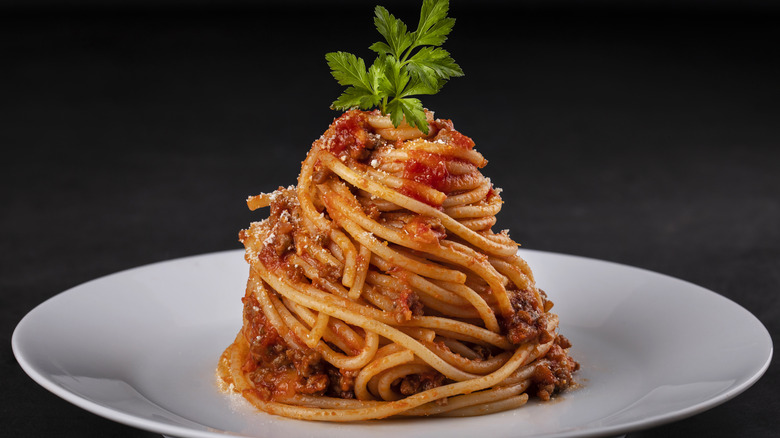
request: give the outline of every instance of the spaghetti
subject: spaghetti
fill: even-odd
[[[487,163],[470,138],[458,132],[449,120],[434,119],[428,111],[429,134],[404,124],[396,127],[377,111],[350,110],[337,118],[304,159],[297,185],[248,198],[249,209],[270,208],[269,216],[239,233],[250,268],[245,296],[242,329],[220,359],[218,374],[226,386],[239,393],[264,412],[300,419],[332,421],[355,421],[396,416],[478,415],[520,407],[533,395],[545,400],[572,385],[572,374],[579,366],[568,354],[569,340],[557,333],[558,317],[550,312],[552,304],[534,282],[533,274],[507,233],[491,231],[502,203],[499,192],[479,170]]]

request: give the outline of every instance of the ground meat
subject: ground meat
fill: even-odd
[[[567,355],[566,349],[571,346],[570,342],[564,337],[559,335],[550,349],[542,362],[535,367],[534,372],[531,378],[532,382],[529,392],[546,401],[555,394],[568,388],[574,384],[572,373],[579,369],[579,364]]]
[[[331,366],[328,370],[328,375],[330,379],[330,383],[327,394],[330,396],[345,399],[352,399],[355,397],[354,392],[354,388],[355,378],[357,377],[359,370],[348,370],[338,369]]]
[[[503,318],[504,329],[508,339],[511,343],[516,345],[533,339],[539,336],[540,330],[536,323],[536,319],[528,312],[520,310],[509,318]]]
[[[499,321],[508,339],[511,343],[516,345],[539,338],[539,342],[544,343],[548,342],[552,340],[552,335],[547,332],[546,328],[549,316],[545,313],[539,313],[536,307],[536,301],[535,294],[531,291],[523,291],[509,290],[510,300],[515,313],[511,315],[502,317]]]
[[[382,212],[374,202],[367,202],[362,205],[363,212],[370,218],[373,220],[379,220]]]
[[[294,190],[281,188],[273,193],[270,206],[271,214],[259,227],[255,224],[248,230],[242,231],[239,236],[241,241],[246,244],[246,239],[253,237],[261,240],[262,246],[256,255],[269,270],[283,269],[288,265],[285,261],[285,255],[295,249],[295,235],[296,229],[300,229],[300,208]]]
[[[249,357],[243,368],[253,382],[258,393],[265,400],[288,397],[297,393],[316,395],[324,394],[329,385],[329,380],[325,367],[326,363],[318,352],[308,348],[300,349],[290,348],[269,323],[257,301],[251,294],[243,298],[245,316],[248,322],[244,334],[249,341]]]
[[[564,336],[559,334],[556,340],[556,342],[561,348],[566,349],[571,348],[572,345],[570,341]]]
[[[312,285],[320,289],[327,290],[323,283],[326,279],[332,282],[340,282],[341,272],[339,268],[334,266],[323,264],[318,261],[311,258],[305,258],[310,264],[314,265],[317,270],[319,277],[312,279]]]
[[[329,379],[318,353],[308,349],[304,351],[286,348],[276,343],[267,350],[273,358],[270,362],[256,362],[256,369],[249,373],[249,377],[253,382],[261,397],[267,400],[288,397],[298,393],[313,395],[323,395],[329,386]]]
[[[442,385],[445,379],[445,376],[438,372],[433,371],[424,373],[407,375],[400,382],[398,389],[399,392],[405,396],[408,396],[434,388]]]
[[[410,285],[408,277],[409,273],[401,269],[391,268],[388,273],[397,281],[398,287],[391,291],[387,291],[387,294],[393,298],[393,307],[391,311],[396,320],[400,323],[408,321],[414,316],[419,316],[423,315],[424,306]]]
[[[486,360],[492,358],[493,354],[489,348],[485,346],[477,344],[469,345],[469,347],[477,356],[477,360]]]
[[[398,297],[394,302],[393,314],[398,322],[409,321],[414,316],[422,315],[424,306],[419,300],[419,298],[415,292],[409,289],[400,293]]]
[[[244,314],[248,323],[245,328],[244,335],[250,342],[250,354],[253,361],[258,362],[270,362],[278,353],[273,348],[278,346],[284,348],[283,341],[274,328],[268,321],[254,296],[247,294],[242,300],[244,304]]]
[[[323,394],[329,386],[329,379],[327,375],[323,374],[317,374],[306,378],[303,386],[298,388],[299,392],[302,393],[311,395],[318,394],[316,395]]]
[[[291,249],[293,245],[293,237],[289,234],[282,234],[274,241],[273,248],[276,254],[280,256]]]

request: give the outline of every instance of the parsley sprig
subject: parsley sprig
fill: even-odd
[[[348,87],[332,105],[335,109],[346,110],[357,107],[364,110],[378,107],[383,114],[389,115],[395,128],[399,126],[404,117],[410,126],[415,126],[427,134],[428,126],[421,100],[411,96],[436,94],[451,77],[463,76],[463,72],[447,51],[440,47],[446,40],[456,20],[447,16],[450,0],[423,0],[418,28],[413,32],[409,32],[405,23],[391,14],[384,7],[376,6],[374,22],[378,31],[386,39],[368,47],[379,55],[367,69],[365,60],[350,53],[338,51],[326,54],[326,59],[334,78],[342,85]]]

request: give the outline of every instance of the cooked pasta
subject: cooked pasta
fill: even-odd
[[[428,111],[429,134],[404,124],[396,127],[381,113],[352,110],[337,118],[321,138],[315,141],[302,166],[297,185],[250,197],[246,202],[251,210],[270,207],[270,215],[239,233],[250,268],[245,296],[242,329],[220,359],[218,374],[224,383],[264,412],[300,419],[332,421],[356,421],[397,416],[478,415],[521,407],[531,395],[545,400],[572,385],[572,374],[579,366],[568,354],[569,341],[557,332],[558,320],[545,293],[535,285],[533,274],[506,231],[492,232],[502,203],[499,190],[480,171],[487,162],[468,137],[455,130],[450,120],[435,119]]]

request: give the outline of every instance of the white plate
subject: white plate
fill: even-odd
[[[445,431],[448,438],[482,436],[499,437],[519,436],[574,437],[624,433],[687,417],[729,400],[756,382],[769,365],[773,349],[769,333],[755,317],[736,304],[708,290],[671,277],[618,264],[560,254],[520,250],[536,274],[537,282],[556,304],[563,333],[573,342],[572,354],[583,366],[577,377],[584,385],[550,403],[532,402],[518,410],[480,417],[389,420],[352,424],[328,424],[285,419],[257,412],[239,397],[220,393],[215,382],[216,360],[241,327],[242,297],[248,270],[240,251],[222,252],[154,264],[118,273],[80,285],[41,304],[21,320],[11,342],[19,363],[36,382],[67,401],[104,417],[142,429],[180,437],[223,437],[229,435],[260,437],[374,438],[403,436],[408,438],[439,436]]]

